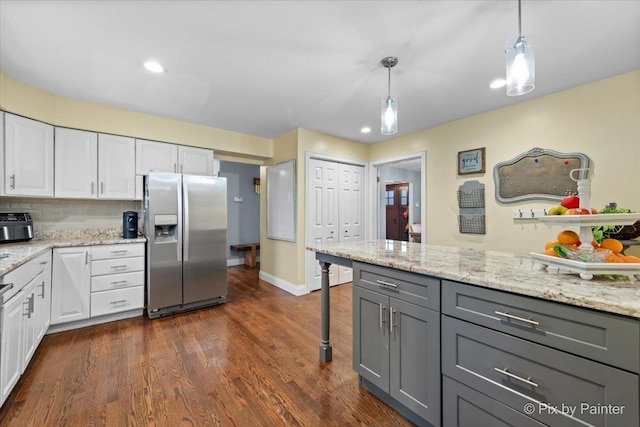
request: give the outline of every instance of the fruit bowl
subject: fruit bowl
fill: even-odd
[[[584,262],[591,263],[604,263],[606,259],[611,253],[611,251],[607,249],[601,249],[598,251],[591,251],[569,250],[565,251],[566,257],[571,260]]]

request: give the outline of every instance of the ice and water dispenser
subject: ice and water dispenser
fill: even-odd
[[[160,214],[158,215],[154,215],[155,230],[154,235],[154,243],[176,242],[178,237],[177,233],[178,231],[178,216],[174,214]]]

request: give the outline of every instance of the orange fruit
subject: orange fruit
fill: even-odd
[[[559,244],[561,243],[557,240],[555,240],[553,241],[547,242],[545,245],[545,249],[549,249],[549,248],[553,249],[554,246]]]
[[[625,261],[617,254],[612,252],[605,260],[606,263],[624,263]]]
[[[599,248],[600,245],[599,245],[595,239],[593,241],[592,239],[591,245],[595,248]]]
[[[625,262],[626,263],[640,263],[640,257],[629,255],[620,255],[619,253],[619,255]]]
[[[608,249],[615,253],[619,253],[623,250],[623,246],[621,242],[615,239],[610,238],[606,238],[608,239],[605,239],[601,242],[600,247]]]
[[[563,230],[557,235],[557,239],[560,243],[561,244],[565,244],[569,245],[576,244],[579,242],[579,235],[573,231],[569,230]]]
[[[544,254],[550,256],[558,257],[557,253],[554,251],[553,246],[549,248],[546,248],[545,252],[544,250]]]

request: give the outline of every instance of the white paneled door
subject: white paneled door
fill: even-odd
[[[312,245],[361,239],[364,231],[363,225],[364,215],[363,211],[364,197],[363,185],[364,167],[344,164],[318,159],[310,159],[308,164],[306,197],[308,198],[307,226],[307,244]],[[321,271],[314,252],[307,251],[306,260],[306,283],[310,291],[320,289]],[[330,285],[335,285],[352,281],[352,269],[337,266],[330,269]]]

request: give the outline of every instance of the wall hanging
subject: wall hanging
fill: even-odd
[[[548,200],[557,201],[570,194],[577,194],[577,183],[570,178],[569,174],[572,169],[593,169],[593,165],[588,156],[582,153],[562,153],[551,150],[536,147],[509,160],[495,164],[494,170],[495,193],[497,201],[505,203],[514,203],[529,200]]]
[[[484,193],[485,185],[477,181],[466,181],[463,185],[459,186],[457,193],[459,211],[458,220],[459,232],[471,234],[485,234],[485,200]]]

